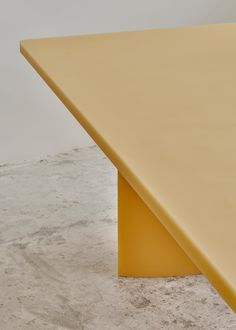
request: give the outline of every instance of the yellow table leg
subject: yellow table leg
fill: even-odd
[[[119,172],[118,177],[118,274],[121,276],[141,276],[146,277],[186,275],[201,273],[156,217],[149,209],[142,200],[126,181]]]

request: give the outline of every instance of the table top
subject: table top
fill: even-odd
[[[236,310],[236,138],[236,24],[220,24],[171,29],[161,29],[28,40],[21,41],[21,52],[108,156],[117,168],[199,268],[204,273],[234,310]]]

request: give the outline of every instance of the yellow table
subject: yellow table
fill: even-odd
[[[166,29],[28,40],[21,41],[21,52],[111,160],[118,169],[119,274],[126,276],[161,276],[194,274],[203,272],[232,308],[236,311],[236,93],[236,24],[225,24],[172,29]]]

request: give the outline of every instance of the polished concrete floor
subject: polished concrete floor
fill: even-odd
[[[137,329],[144,330],[167,329],[171,330],[186,329],[236,329],[236,315],[230,310],[203,276],[171,278],[138,279],[117,277],[116,170],[96,146],[61,154],[37,161],[25,162],[13,164],[1,164],[0,170],[0,330],[32,330],[37,329],[48,330],[61,329],[122,330]]]

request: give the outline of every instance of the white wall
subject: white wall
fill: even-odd
[[[236,21],[236,0],[230,0],[39,0],[0,0],[0,135],[0,163],[11,161],[43,157],[48,154],[64,151],[76,147],[81,147],[92,144],[93,142],[55,96],[33,70],[20,54],[18,44],[20,39],[76,34],[161,27],[217,22]]]

